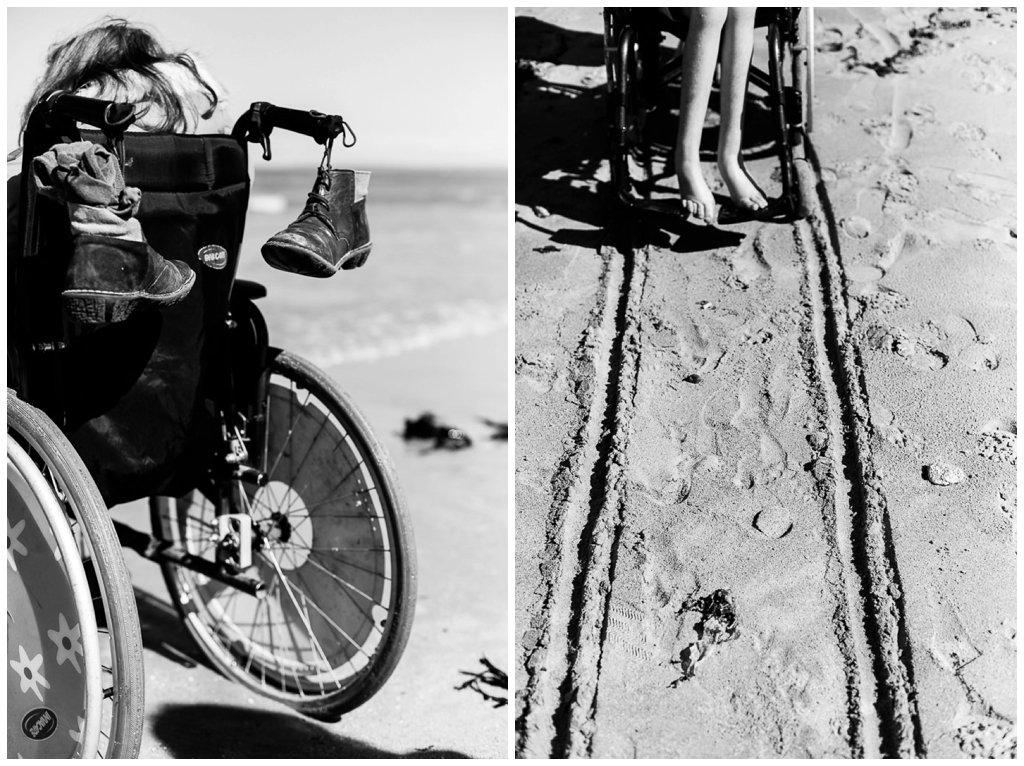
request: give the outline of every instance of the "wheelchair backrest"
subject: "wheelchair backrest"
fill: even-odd
[[[19,393],[61,424],[91,472],[108,505],[157,494],[178,495],[195,487],[217,443],[212,396],[220,382],[212,374],[225,351],[229,302],[241,246],[250,185],[246,144],[230,136],[126,133],[123,142],[125,183],[143,190],[139,217],[146,240],[162,257],[187,263],[197,278],[186,300],[159,311],[137,311],[121,323],[87,326],[60,320],[59,288],[70,256],[67,213],[61,205],[35,196],[30,188],[21,196],[30,213],[20,227],[34,233],[14,264],[15,279],[9,279],[8,299],[18,306],[14,339]],[[198,252],[207,245],[218,245],[227,252],[227,266],[218,270],[201,263]],[[104,144],[104,134],[81,131],[81,138]],[[25,147],[37,145],[26,135]]]

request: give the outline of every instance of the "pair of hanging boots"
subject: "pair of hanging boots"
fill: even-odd
[[[195,274],[185,262],[165,259],[147,243],[136,215],[141,201],[140,190],[126,186],[117,160],[105,147],[89,142],[59,143],[33,161],[33,173],[38,193],[68,206],[73,250],[61,298],[70,318],[81,323],[123,322],[138,308],[162,308],[176,304],[188,295],[195,281]],[[368,171],[338,170],[322,165],[307,203],[297,220],[273,237],[261,248],[265,260],[275,268],[312,277],[329,277],[341,270],[360,267],[370,254],[371,244],[365,205],[370,175]]]

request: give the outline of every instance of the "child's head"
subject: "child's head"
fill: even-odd
[[[32,108],[51,91],[60,90],[113,100],[148,103],[150,107],[146,130],[184,132],[193,131],[200,119],[209,119],[219,104],[218,86],[189,54],[167,52],[150,32],[123,19],[108,17],[96,25],[52,46],[47,54],[47,67],[23,112],[21,127],[23,132]]]

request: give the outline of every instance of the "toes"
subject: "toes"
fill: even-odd
[[[690,218],[699,221],[706,222],[706,206],[702,203],[698,201],[690,199],[682,199],[682,205],[684,210]]]

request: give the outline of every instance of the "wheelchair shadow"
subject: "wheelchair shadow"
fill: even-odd
[[[613,218],[626,215],[611,189],[608,166],[608,102],[604,80],[604,40],[601,34],[566,29],[529,16],[515,17],[516,94],[516,205],[534,210],[534,215],[516,213],[515,222],[548,236],[552,243],[597,249],[604,239]],[[680,253],[691,253],[737,246],[746,236],[720,228],[692,226],[671,215],[644,215],[640,229],[641,243]],[[672,105],[678,102],[678,85],[668,85],[662,92],[659,109],[651,114],[653,177],[643,183],[647,193],[676,200],[672,153],[678,116]],[[747,159],[753,160],[773,155],[771,112],[765,96],[749,94],[744,142]],[[711,93],[709,118],[702,136],[702,158],[713,162],[718,139],[718,88]],[[601,77],[575,74],[582,84],[564,82],[573,75],[558,67],[601,67]],[[595,229],[548,225],[548,214]],[[600,83],[591,87],[585,84],[592,78]],[[663,53],[669,55],[671,45],[663,45]]]
[[[607,223],[611,198],[600,192],[607,187],[607,169],[601,183],[597,180],[607,153],[606,99],[604,86],[558,82],[557,67],[567,65],[585,67],[603,67],[603,37],[599,34],[569,30],[528,16],[516,16],[515,23],[516,92],[515,127],[516,133],[515,204],[536,210],[542,208],[553,216],[600,229]],[[553,242],[597,248],[601,241],[600,232],[548,227],[543,222],[529,221],[517,215],[518,221],[550,236]]]
[[[206,704],[188,705],[164,705],[151,719],[153,735],[172,758],[346,758],[353,759],[406,758],[468,758],[472,757],[456,751],[426,748],[404,753],[389,752],[356,739],[332,733],[316,723],[289,712],[276,712],[231,706]]]
[[[515,222],[545,234],[552,243],[598,249],[613,218],[625,216],[626,210],[613,195],[608,176],[608,102],[604,80],[604,40],[601,34],[564,29],[534,17],[519,15],[515,17],[516,95],[516,205],[534,211],[535,215],[517,212]],[[678,119],[679,83],[667,83],[660,92],[657,109],[649,115],[650,177],[638,183],[641,194],[673,204],[677,198],[673,156]],[[715,227],[692,226],[671,215],[644,214],[640,230],[641,243],[678,253],[691,253],[734,247],[745,239],[741,232]],[[750,162],[776,157],[777,145],[768,94],[753,84],[748,96],[743,136],[744,158]],[[714,164],[718,139],[719,90],[714,87],[709,104],[709,118],[701,136],[701,159]],[[551,225],[547,214],[598,229]],[[677,42],[669,35],[663,42],[663,61],[672,56]],[[776,193],[777,169],[763,189],[770,198]],[[565,68],[602,68],[600,77]],[[728,198],[719,193],[720,202],[727,203]]]
[[[135,594],[140,623],[143,645],[147,649],[156,653],[186,668],[202,666],[216,672],[197,646],[188,632],[174,607],[135,587]]]

